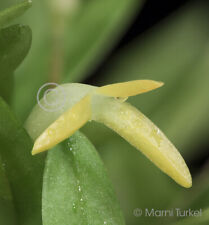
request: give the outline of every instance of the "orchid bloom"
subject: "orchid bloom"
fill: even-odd
[[[132,145],[139,150],[157,166],[179,184],[187,188],[192,187],[192,179],[188,168],[183,158],[175,147],[166,137],[160,129],[153,124],[149,119],[133,106],[125,102],[128,97],[140,94],[161,87],[164,83],[150,80],[138,80],[128,82],[120,83],[98,87],[82,84],[73,83],[65,84],[53,89],[57,91],[48,92],[47,97],[48,101],[65,102],[57,111],[46,111],[39,105],[35,106],[26,123],[26,128],[31,136],[35,141],[32,153],[33,155],[50,149],[70,136],[83,126],[86,122],[93,120],[103,123],[108,127],[112,129],[125,139]],[[45,104],[42,98],[41,103]]]

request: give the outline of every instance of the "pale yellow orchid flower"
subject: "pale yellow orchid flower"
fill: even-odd
[[[93,120],[103,123],[107,126],[115,131],[140,151],[165,173],[175,180],[179,184],[187,188],[192,187],[192,179],[188,168],[184,160],[176,148],[156,126],[136,108],[125,102],[128,97],[140,94],[161,87],[164,83],[148,80],[139,80],[114,84],[101,87],[97,87],[81,84],[66,84],[61,86],[65,92],[68,91],[67,96],[72,99],[61,109],[57,112],[53,112],[49,117],[49,112],[45,112],[38,105],[32,112],[26,123],[26,128],[31,136],[35,139],[35,143],[32,152],[33,155],[50,149],[70,136],[80,128],[88,121]],[[37,111],[39,115],[39,121],[36,119]],[[55,97],[52,93],[51,95],[51,100]],[[40,116],[40,111],[42,110],[42,116]],[[121,97],[124,101],[120,101]]]

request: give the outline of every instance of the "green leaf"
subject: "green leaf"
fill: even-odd
[[[43,225],[52,225],[69,224],[73,225],[100,224],[120,225],[125,224],[118,203],[102,162],[99,157],[97,152],[90,142],[81,133],[77,132],[66,141],[63,146],[59,145],[48,153],[44,176],[43,191]]]
[[[30,49],[32,36],[30,28],[28,26],[14,25],[0,30],[0,96],[2,96],[6,101],[10,101],[13,87],[13,73],[19,65],[20,65]]]
[[[23,14],[24,14],[24,13],[27,9],[31,7],[32,3],[32,1],[31,0],[27,0],[25,1],[24,1],[13,6],[2,11],[0,11],[0,27],[7,25],[9,23],[15,19]]]
[[[4,167],[4,165],[0,157],[0,220],[1,224],[8,225],[17,225],[15,211],[12,195],[8,181],[5,174]]]
[[[0,82],[0,95],[7,103],[11,103],[13,93],[14,83],[14,79],[13,74],[7,74],[7,76],[1,79]]]
[[[41,196],[42,182],[44,155],[40,155],[37,157],[32,157],[31,152],[32,147],[33,143],[28,135],[21,125],[14,116],[4,101],[0,97],[0,153],[2,157],[2,160],[5,165],[5,172],[9,182],[13,196],[16,212],[17,210],[18,220],[19,224],[24,225],[41,225]]]
[[[13,72],[20,64],[23,60],[27,54],[29,50],[31,45],[32,35],[30,28],[27,26],[18,25],[14,25],[7,28],[0,30],[0,50],[1,48],[0,57],[0,74],[1,78],[6,76],[9,72]]]

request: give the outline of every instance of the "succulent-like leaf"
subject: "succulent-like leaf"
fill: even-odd
[[[23,14],[27,9],[31,7],[32,3],[32,1],[30,0],[26,0],[22,2],[12,6],[11,7],[4,10],[0,11],[0,27],[7,25],[9,23],[15,19]]]
[[[9,72],[13,72],[20,64],[23,60],[27,54],[30,48],[31,44],[32,37],[31,30],[28,26],[17,25],[13,25],[11,26],[0,30],[0,76],[3,77]]]
[[[14,206],[13,199],[9,183],[6,176],[4,168],[5,166],[0,157],[0,223],[6,225],[17,225],[16,214]]]
[[[11,99],[11,95],[13,91],[13,73],[23,60],[27,54],[30,48],[32,36],[30,28],[27,26],[18,25],[14,25],[0,30],[0,96],[2,96],[6,101],[10,101]]]
[[[59,145],[49,152],[46,163],[43,188],[43,225],[55,225],[66,224],[77,225],[98,224],[121,225],[125,224],[124,220],[122,215],[112,187],[108,178],[102,162],[96,150],[83,134],[76,132],[75,134],[62,144]]]
[[[5,102],[0,97],[0,153],[2,157],[2,160],[5,166],[5,172],[9,182],[13,196],[15,207],[18,217],[18,222],[22,225],[41,225],[41,196],[42,182],[43,168],[44,154],[37,157],[31,157],[32,142],[30,138],[15,117]]]

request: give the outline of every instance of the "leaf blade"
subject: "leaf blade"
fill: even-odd
[[[73,224],[80,224],[84,225],[89,224],[125,224],[116,199],[102,163],[98,156],[96,151],[89,141],[81,133],[77,132],[69,139],[69,149],[65,149],[67,145],[66,141],[64,149],[60,146],[49,152],[44,175],[43,194],[43,225]]]
[[[2,96],[7,102],[11,102],[12,95],[14,83],[14,80],[13,73],[27,55],[31,45],[32,36],[30,28],[27,26],[14,25],[0,30],[0,96]]]
[[[15,117],[5,102],[0,97],[0,152],[2,159],[5,164],[5,169],[7,178],[8,178],[13,195],[15,205],[18,215],[18,220],[21,224],[25,225],[29,224],[34,225],[42,225],[41,216],[41,192],[42,176],[44,157],[43,155],[35,158],[31,156],[31,151],[33,143],[19,121]]]
[[[16,215],[16,211],[15,211],[13,199],[9,183],[4,170],[4,164],[0,157],[0,222],[6,225],[17,225]]]
[[[32,3],[32,1],[31,0],[27,0],[25,1],[24,1],[13,6],[4,10],[0,11],[0,27],[1,27],[6,25],[15,19],[23,14],[24,14],[24,13],[27,9],[31,7]]]
[[[0,76],[3,77],[9,72],[13,72],[21,63],[25,57],[27,55],[31,45],[32,38],[32,34],[31,29],[27,26],[17,25],[13,25],[11,26],[0,30],[0,47],[1,51],[0,56],[0,64],[1,74]]]

